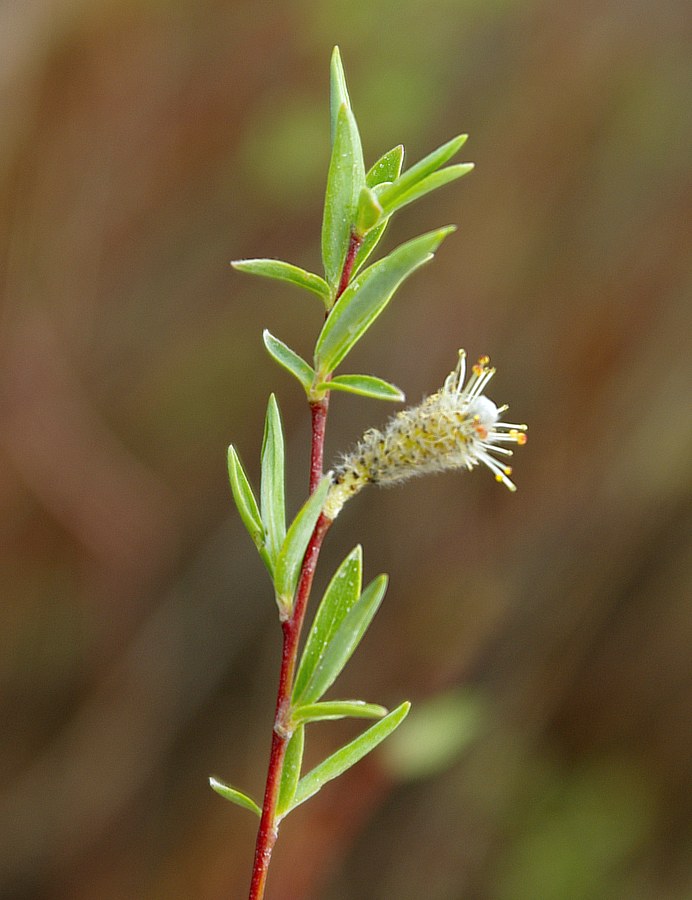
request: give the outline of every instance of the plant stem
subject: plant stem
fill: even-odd
[[[258,832],[249,900],[259,900],[263,897],[271,855],[278,833],[278,825],[276,821],[276,810],[284,759],[291,733],[287,719],[290,709],[290,702],[300,635],[321,546],[332,520],[320,515],[304,557],[295,603],[291,617],[282,624],[283,634],[283,646],[273,734],[262,815]]]
[[[336,294],[335,303],[342,294],[350,282],[356,255],[362,243],[363,238],[353,230],[351,230],[348,249],[346,255],[338,288]]]
[[[311,495],[318,486],[323,474],[324,443],[329,400],[328,392],[322,400],[310,404],[312,424],[312,434],[309,491]]]
[[[249,900],[263,900],[271,856],[278,834],[276,811],[284,761],[288,743],[292,735],[289,721],[292,690],[301,633],[321,546],[332,520],[321,514],[314,529],[303,560],[295,600],[290,617],[282,623],[283,639],[282,655],[271,747],[262,813],[257,836]],[[312,495],[323,475],[324,446],[329,398],[329,392],[321,400],[310,404],[312,425],[309,490]],[[349,284],[357,252],[363,240],[352,231],[335,299],[335,303]]]

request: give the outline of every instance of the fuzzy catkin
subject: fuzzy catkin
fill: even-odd
[[[466,371],[466,354],[460,350],[458,365],[448,377],[440,390],[424,399],[420,405],[400,411],[388,421],[382,431],[375,429],[368,430],[353,450],[346,454],[333,470],[333,482],[323,512],[331,519],[335,518],[345,502],[369,483],[394,484],[416,476],[458,468],[471,469],[482,463],[491,469],[496,479],[512,490],[517,489],[509,477],[512,469],[490,454],[510,457],[513,451],[504,445],[508,443],[522,444],[526,442],[526,426],[500,422],[500,416],[508,407],[498,407],[482,393],[495,371],[489,364],[489,357],[482,357],[473,367],[468,381],[464,383]]]

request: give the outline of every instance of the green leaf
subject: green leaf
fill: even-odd
[[[281,820],[291,807],[299,780],[302,764],[304,745],[304,728],[301,724],[295,731],[289,741],[286,751],[283,764],[277,806],[277,819]]]
[[[366,233],[355,256],[351,278],[353,279],[374,250],[379,242],[385,231],[389,222],[389,217],[386,217]]]
[[[431,174],[414,184],[409,190],[399,194],[393,203],[387,206],[385,213],[389,216],[404,206],[418,199],[428,193],[472,171],[474,167],[474,163],[467,163],[447,167]]]
[[[330,298],[330,289],[325,280],[316,274],[308,272],[301,268],[280,260],[264,258],[231,261],[231,265],[239,271],[291,283],[315,294],[321,298],[326,305]]]
[[[314,380],[315,373],[311,366],[289,347],[265,329],[263,333],[263,339],[266,349],[276,362],[297,378],[308,394]]]
[[[381,156],[366,174],[366,185],[371,188],[386,182],[393,182],[399,177],[404,157],[404,149],[403,145],[398,145]]]
[[[335,139],[339,110],[343,104],[350,111],[351,109],[350,97],[348,93],[344,70],[340,54],[339,46],[335,46],[333,50],[330,65],[330,110],[331,132],[331,143],[333,147]]]
[[[296,704],[300,701],[304,691],[327,647],[346,615],[359,598],[362,587],[362,547],[358,544],[343,561],[328,584],[308,635],[294,682],[292,703]]]
[[[438,169],[453,156],[455,155],[467,140],[468,135],[461,135],[449,141],[425,157],[409,169],[378,193],[380,201],[385,211],[391,208],[398,197],[407,192],[418,182]]]
[[[322,256],[327,283],[334,289],[338,284],[355,220],[358,199],[365,180],[363,157],[357,125],[350,109],[343,104],[339,111],[327,182],[322,229]]]
[[[242,792],[213,777],[209,777],[209,782],[212,789],[223,798],[239,806],[249,810],[261,818],[262,811],[258,804],[251,798]]]
[[[330,72],[330,111],[332,151],[328,175],[322,227],[322,258],[327,281],[334,292],[338,285],[355,220],[358,198],[365,181],[365,174],[361,142],[356,121],[353,114],[344,71],[338,46],[332,52]],[[327,299],[328,310],[331,304]]]
[[[405,395],[400,389],[388,382],[374,376],[364,375],[340,375],[333,378],[328,382],[318,383],[317,390],[339,390],[376,399],[401,402],[405,401]]]
[[[321,511],[331,483],[330,475],[326,475],[300,510],[289,528],[277,559],[275,567],[275,588],[280,608],[284,608],[288,611],[291,607],[303,558]]]
[[[364,236],[373,228],[377,225],[381,218],[383,210],[374,191],[366,186],[361,191],[358,202],[356,214],[355,229],[356,233],[360,236]]]
[[[387,714],[387,709],[380,705],[367,703],[363,701],[329,701],[320,703],[308,704],[297,707],[293,710],[292,717],[293,722],[306,724],[311,722],[342,719],[346,717],[365,718],[380,718]]]
[[[294,704],[303,705],[319,700],[337,678],[355,650],[372,620],[385,594],[388,579],[386,575],[380,575],[371,582],[345,616],[326,644],[305,686],[300,693],[295,695]]]
[[[256,499],[235,448],[232,444],[228,449],[228,467],[229,479],[235,503],[242,520],[269,571],[273,573],[273,565],[268,553],[266,545],[266,534]]]
[[[410,702],[404,702],[384,718],[373,725],[358,737],[331,755],[307,774],[299,781],[291,809],[295,808],[317,793],[326,783],[341,775],[371,751],[399,726],[410,709]]]
[[[266,543],[271,559],[275,561],[282,546],[286,534],[285,517],[284,462],[284,441],[278,405],[274,393],[269,398],[266,416],[264,434],[261,453],[261,473],[260,506],[262,520],[266,533]]]
[[[398,286],[416,269],[429,260],[446,236],[454,230],[454,226],[449,226],[422,235],[400,246],[390,254],[365,270],[348,286],[334,306],[319,335],[315,350],[315,366],[321,378],[333,371],[386,307]]]

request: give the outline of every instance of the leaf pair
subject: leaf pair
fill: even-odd
[[[327,390],[339,390],[377,399],[401,402],[406,398],[400,389],[382,379],[368,375],[348,375],[336,376],[328,382],[318,380],[313,368],[285,344],[265,329],[263,333],[263,340],[270,355],[284,368],[300,381],[310,400],[318,400]]]
[[[329,377],[363,336],[387,306],[401,283],[418,268],[430,260],[443,240],[455,229],[452,225],[422,235],[403,244],[386,257],[368,267],[352,281],[342,294],[326,320],[316,342],[314,357],[314,368],[285,344],[265,330],[264,340],[267,350],[278,363],[297,378],[311,399],[316,399],[328,389],[337,389],[385,400],[401,400],[404,396],[399,389],[385,381],[374,376],[356,375],[337,376],[330,381]]]
[[[289,743],[285,759],[277,809],[278,822],[295,808],[316,794],[325,784],[341,775],[374,749],[399,726],[409,712],[410,702],[404,702],[360,735],[332,754],[301,778],[299,776],[304,744],[304,728],[299,726]],[[221,796],[241,807],[250,810],[261,818],[261,809],[257,802],[246,794],[212,776],[209,781],[213,790]]]
[[[462,134],[450,140],[432,152],[398,177],[389,184],[381,184],[374,188],[374,192],[381,207],[383,217],[388,217],[406,205],[466,174],[474,168],[473,163],[458,164],[442,169],[441,167],[458,152],[468,139],[468,135]]]
[[[294,708],[317,702],[335,681],[359,643],[378,609],[386,591],[387,579],[385,575],[379,575],[361,594],[362,580],[362,549],[359,544],[342,562],[326,589],[307,638],[295,679],[292,696],[292,704]]]
[[[322,508],[330,483],[329,477],[325,476],[317,488],[304,504],[287,530],[285,509],[284,440],[278,405],[272,393],[268,404],[261,455],[261,481],[259,506],[234,446],[229,446],[228,457],[229,478],[234,499],[242,520],[258,550],[274,581],[277,602],[283,618],[290,614],[302,561]]]
[[[293,687],[290,720],[293,732],[286,751],[282,772],[277,810],[277,821],[319,791],[323,785],[340,775],[380,744],[404,720],[411,704],[403,703],[388,715],[385,707],[356,700],[319,700],[334,682],[352,655],[372,620],[384,596],[387,580],[384,574],[376,578],[362,591],[362,548],[358,545],[342,562],[326,589],[307,638]],[[331,755],[304,776],[300,777],[305,739],[305,726],[312,722],[338,719],[343,717],[378,718],[378,722]],[[216,779],[210,779],[212,788],[227,799],[260,815],[259,805],[246,795]]]
[[[335,573],[326,589],[307,638],[294,683],[292,695],[291,720],[297,730],[291,740],[282,777],[281,799],[278,806],[278,816],[282,816],[311,796],[325,783],[340,774],[369,752],[395,728],[403,716],[386,717],[385,722],[371,727],[358,738],[334,754],[299,781],[296,772],[300,767],[304,738],[304,724],[345,717],[381,718],[387,714],[384,707],[359,701],[319,701],[341,672],[360,642],[382,601],[387,585],[387,577],[381,574],[362,591],[362,548],[358,545],[345,559]]]
[[[341,775],[372,751],[399,726],[409,712],[410,703],[405,701],[360,735],[333,753],[304,776],[295,782],[295,789],[292,785],[287,785],[277,809],[280,819],[317,793],[325,784]]]
[[[344,375],[336,376],[329,381],[318,378],[314,369],[289,347],[265,329],[263,339],[269,354],[285,369],[300,381],[308,397],[311,402],[319,401],[327,391],[337,390],[381,400],[401,402],[405,401],[405,395],[398,387],[378,377],[369,375]]]

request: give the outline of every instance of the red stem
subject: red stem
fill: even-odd
[[[349,245],[347,251],[338,288],[336,293],[335,302],[336,302],[349,284],[357,253],[362,243],[362,237],[352,230],[350,234]]]
[[[262,813],[257,837],[249,900],[263,900],[269,864],[278,833],[276,810],[286,750],[292,733],[289,720],[291,696],[301,633],[320,550],[332,520],[320,514],[303,559],[294,605],[290,617],[282,623],[283,643],[274,725]],[[324,398],[311,404],[312,431],[309,493],[313,493],[322,478],[325,434],[329,400],[328,391]],[[352,232],[335,300],[339,298],[349,284],[357,252],[363,239]]]
[[[282,624],[283,634],[283,648],[271,749],[262,815],[258,832],[249,900],[259,900],[263,898],[271,855],[278,833],[278,825],[276,821],[276,809],[285,754],[291,735],[287,719],[290,712],[290,701],[301,630],[305,615],[313,579],[322,543],[332,521],[323,515],[320,515],[304,557],[295,603],[291,617]]]
[[[329,392],[323,399],[310,405],[312,421],[312,434],[311,457],[309,488],[311,495],[322,479],[323,472],[324,443],[329,400]]]

